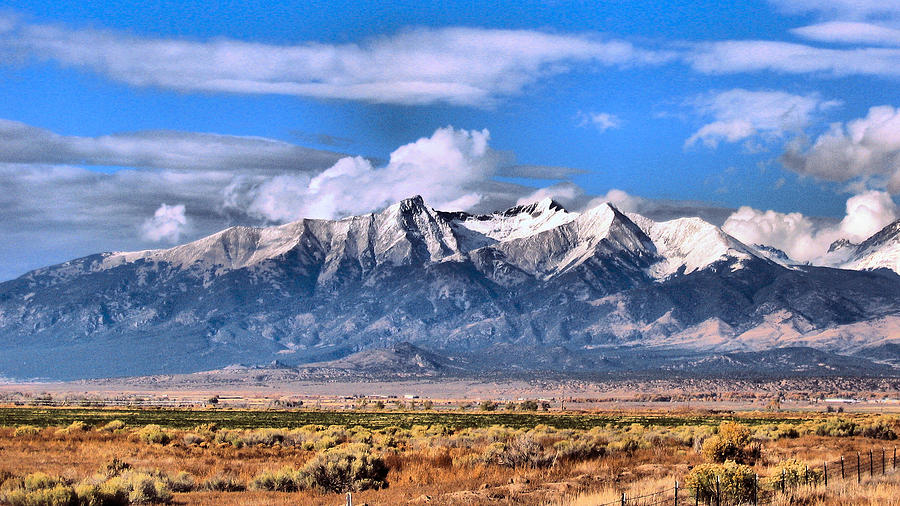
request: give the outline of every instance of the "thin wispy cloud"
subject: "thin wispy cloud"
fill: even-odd
[[[538,31],[456,27],[410,29],[357,43],[329,44],[312,41],[294,45],[275,45],[227,39],[200,41],[140,37],[116,32],[68,28],[64,26],[20,23],[0,35],[0,51],[31,59],[51,61],[64,66],[89,70],[127,84],[188,91],[291,95],[327,99],[341,99],[394,104],[426,104],[489,105],[499,98],[521,93],[525,87],[547,77],[567,72],[575,65],[620,66],[655,64],[671,59],[673,54],[639,48],[627,41],[604,39],[592,34],[557,34]]]
[[[900,30],[864,22],[842,21],[831,21],[823,23],[796,28],[791,30],[792,33],[803,38],[815,41],[831,43],[879,45],[888,46],[900,46]]]
[[[788,42],[757,40],[735,40],[698,44],[684,58],[695,71],[710,74],[729,74],[759,72],[774,72],[784,74],[814,74],[825,77],[862,76],[873,76],[889,78],[900,78],[900,49],[876,47],[861,47],[841,49],[823,48]]]
[[[690,147],[700,143],[708,147],[715,148],[721,142],[733,143],[759,137],[763,142],[784,137],[787,133],[801,133],[804,128],[810,124],[815,116],[824,111],[840,105],[838,101],[823,99],[819,94],[797,95],[781,91],[765,90],[758,91],[737,88],[730,90],[704,94],[694,98],[686,103],[701,117],[713,120],[701,127],[685,141],[685,146]]]
[[[248,170],[281,171],[285,170],[320,171],[344,156],[338,153],[312,149],[272,139],[177,131],[149,131],[120,133],[95,137],[66,136],[19,122],[0,119],[0,163],[64,164],[193,170]]]
[[[613,114],[605,112],[589,112],[579,111],[576,116],[577,124],[580,128],[590,126],[597,129],[601,133],[611,129],[615,129],[620,128],[622,122],[620,118]]]

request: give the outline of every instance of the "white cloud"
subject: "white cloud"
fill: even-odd
[[[806,262],[819,263],[823,261],[830,245],[838,239],[847,239],[854,243],[860,243],[897,218],[897,206],[886,192],[869,191],[850,198],[846,204],[846,214],[840,222],[830,225],[822,225],[799,213],[780,213],[772,210],[762,211],[745,206],[739,209],[728,218],[722,229],[742,242],[749,244],[762,244],[778,248],[786,252],[793,259]]]
[[[822,23],[796,28],[790,32],[807,39],[821,42],[896,46],[900,45],[900,30],[864,22],[842,21],[830,21]]]
[[[616,129],[621,127],[621,120],[615,115],[603,112],[587,112],[579,111],[576,116],[578,126],[582,127],[589,126],[593,126],[601,133],[611,129]]]
[[[831,125],[830,129],[821,135],[807,148],[797,143],[791,146],[782,157],[782,163],[787,167],[798,172],[833,181],[847,181],[857,178],[868,180],[887,180],[887,189],[893,193],[900,193],[900,110],[888,105],[870,108],[866,117],[853,120],[844,124],[836,123]]]
[[[170,206],[164,203],[154,212],[153,217],[147,219],[142,226],[142,237],[146,240],[155,242],[159,242],[163,241],[171,243],[176,243],[184,232],[188,222],[185,213],[185,206],[182,204]]]
[[[584,190],[572,183],[565,182],[538,189],[518,199],[515,205],[522,205],[540,201],[548,197],[556,201],[569,210],[574,210],[579,208],[584,204],[585,196]]]
[[[870,47],[839,49],[820,48],[802,44],[776,41],[754,40],[735,40],[699,44],[684,55],[684,59],[697,71],[710,74],[725,74],[759,72],[775,72],[787,74],[818,74],[826,76],[839,77],[854,75],[865,75],[895,78],[900,76],[900,48],[874,48]]]
[[[509,30],[455,27],[410,29],[356,43],[334,44],[307,42],[295,45],[274,45],[225,39],[202,41],[138,37],[113,32],[20,23],[17,28],[0,35],[0,50],[100,73],[114,80],[137,86],[152,86],[187,91],[290,95],[403,104],[447,103],[469,105],[486,105],[501,97],[521,93],[526,86],[550,75],[568,72],[573,65],[593,64],[607,66],[654,64],[670,59],[672,55],[637,48],[627,41],[601,39],[590,34],[557,34],[531,30]]]
[[[808,125],[815,114],[836,106],[840,102],[823,100],[818,94],[797,95],[779,91],[751,91],[740,88],[698,96],[689,102],[699,115],[714,120],[703,126],[689,137],[685,143],[685,147],[690,147],[701,141],[706,146],[714,148],[723,141],[732,143],[758,136],[765,138],[780,138],[787,132],[796,132]]]
[[[491,193],[486,187],[497,171],[502,158],[488,147],[489,134],[487,130],[460,130],[447,127],[436,130],[433,135],[400,147],[392,152],[387,165],[378,169],[362,157],[348,157],[340,160],[332,167],[313,177],[302,175],[281,175],[249,187],[240,183],[229,188],[225,195],[230,205],[244,208],[251,215],[275,222],[288,221],[302,217],[323,218],[336,218],[373,211],[416,194],[422,195],[429,205],[443,209],[471,209]]]

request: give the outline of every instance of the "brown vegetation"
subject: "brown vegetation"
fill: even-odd
[[[97,504],[173,501],[180,504],[338,504],[344,491],[354,491],[354,504],[477,504],[484,503],[549,504],[595,504],[615,495],[670,487],[676,479],[683,483],[699,483],[718,473],[732,477],[739,498],[741,482],[751,475],[770,476],[788,458],[813,464],[879,445],[891,445],[899,424],[894,418],[861,415],[819,419],[789,425],[775,417],[771,423],[751,426],[737,423],[659,427],[609,425],[588,430],[560,429],[540,425],[526,430],[497,426],[456,430],[438,425],[372,430],[360,427],[311,426],[289,429],[232,430],[207,425],[179,431],[155,425],[129,427],[118,421],[95,427],[74,423],[65,427],[0,427],[0,496],[13,503],[28,494],[55,494],[72,504],[88,504],[84,497],[107,498]],[[857,502],[854,497],[883,497],[899,491],[895,482],[885,479],[877,487],[857,488],[849,483],[825,491],[814,487],[794,489],[802,504],[887,504],[891,502]]]

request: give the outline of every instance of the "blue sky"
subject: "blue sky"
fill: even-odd
[[[727,4],[713,1],[505,2],[246,2],[50,2],[0,1],[0,224],[0,280],[40,266],[99,251],[164,247],[238,224],[267,225],[308,216],[330,218],[375,210],[409,193],[422,193],[433,206],[484,211],[549,194],[575,209],[609,198],[625,209],[662,219],[697,213],[745,241],[771,244],[811,262],[837,237],[860,241],[898,216],[894,196],[900,189],[900,35],[900,8],[869,0],[839,0],[823,8],[811,0],[776,0]]]

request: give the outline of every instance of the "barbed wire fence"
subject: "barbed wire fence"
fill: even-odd
[[[793,470],[789,472],[783,468],[780,475],[765,477],[754,476],[751,490],[742,490],[736,498],[734,492],[722,485],[717,475],[715,484],[708,488],[702,487],[686,487],[677,481],[673,481],[673,486],[664,489],[632,496],[622,491],[621,498],[608,502],[596,504],[592,506],[650,506],[663,505],[686,506],[728,506],[773,504],[780,497],[789,497],[797,486],[823,486],[828,488],[854,479],[859,486],[879,476],[884,476],[897,472],[897,449],[878,448],[849,455],[843,455],[838,459],[805,466],[799,474]]]

